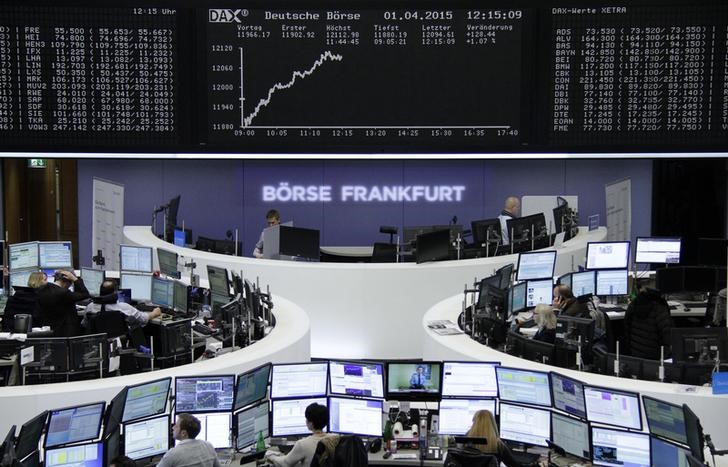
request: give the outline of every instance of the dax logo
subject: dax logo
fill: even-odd
[[[241,23],[242,21],[242,17],[247,15],[248,11],[240,9],[209,9],[209,22],[214,23],[234,23],[232,22]]]

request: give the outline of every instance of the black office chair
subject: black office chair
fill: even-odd
[[[444,467],[498,467],[499,461],[495,455],[483,453],[475,448],[465,447],[463,448],[452,448],[448,449],[444,464]]]
[[[330,438],[325,442],[319,440],[316,451],[311,463],[311,467],[364,467],[368,466],[368,452],[361,438],[355,435],[341,435],[338,439]]]
[[[373,251],[371,261],[373,263],[392,263],[397,261],[397,244],[383,243],[378,242],[374,244]]]

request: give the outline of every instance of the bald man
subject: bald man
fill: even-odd
[[[519,216],[520,208],[520,201],[517,197],[511,196],[504,201],[504,208],[498,218],[500,222],[502,239],[502,244],[507,245],[510,243],[509,238],[509,233],[507,227],[507,220],[516,218]]]

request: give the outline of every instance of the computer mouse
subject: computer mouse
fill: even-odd
[[[379,452],[382,448],[382,439],[380,438],[374,438],[369,444],[369,452],[371,453],[375,453]]]

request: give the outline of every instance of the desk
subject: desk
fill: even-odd
[[[422,466],[441,467],[444,463],[444,459],[440,460],[428,460],[420,461],[419,456],[419,451],[415,450],[400,450],[390,458],[386,459],[383,458],[385,451],[381,450],[377,453],[369,453],[368,460],[369,458],[369,465],[387,465],[410,466]],[[393,457],[397,454],[414,454],[418,457],[414,459],[398,459]]]

